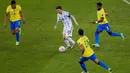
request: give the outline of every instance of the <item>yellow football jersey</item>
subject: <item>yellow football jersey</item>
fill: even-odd
[[[97,15],[98,21],[101,20],[102,16],[104,18],[103,22],[98,23],[100,24],[104,24],[108,23],[106,16],[105,10],[102,8],[101,10],[97,11]]]
[[[11,5],[9,5],[6,10],[7,14],[8,12],[10,16],[10,21],[15,22],[13,21],[21,20],[20,13],[21,9],[20,5],[16,5],[16,9],[12,9]]]
[[[90,46],[89,43],[89,39],[85,36],[81,37],[77,40],[77,42],[80,46],[81,44],[85,47],[85,51],[84,52],[83,57],[90,57],[93,53],[94,55],[94,52]]]

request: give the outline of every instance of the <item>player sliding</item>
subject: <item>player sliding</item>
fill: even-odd
[[[80,37],[77,41],[77,42],[79,45],[81,49],[82,53],[81,57],[80,58],[80,62],[79,60],[80,65],[83,70],[84,71],[80,73],[89,73],[88,70],[87,70],[85,65],[84,62],[89,60],[89,59],[96,63],[98,65],[99,65],[104,68],[110,73],[112,73],[112,70],[105,64],[97,59],[96,55],[92,49],[89,44],[89,39],[85,36],[84,35],[84,30],[83,29],[79,29],[78,32],[78,33]]]
[[[59,24],[60,21],[62,21],[64,26],[63,31],[63,37],[64,41],[67,45],[66,49],[70,48],[74,48],[75,44],[75,40],[74,42],[71,37],[72,37],[72,33],[73,29],[72,20],[73,19],[76,25],[79,25],[76,20],[74,16],[69,13],[70,12],[63,11],[61,6],[57,6],[56,9],[58,13],[57,16],[57,23],[54,27],[54,29],[56,29],[58,24]],[[70,41],[73,45],[71,47],[70,45]]]
[[[99,44],[99,34],[104,30],[106,30],[110,36],[118,36],[122,38],[124,41],[124,38],[123,33],[119,33],[113,32],[110,30],[110,27],[107,20],[106,16],[108,16],[108,14],[107,14],[102,6],[102,3],[98,2],[100,3],[97,3],[97,15],[98,21],[92,23],[94,24],[98,23],[98,25],[95,33],[95,37],[96,43],[92,45],[94,46],[92,47],[100,47]]]
[[[12,4],[8,6],[6,10],[4,21],[4,25],[6,25],[7,21],[7,18],[9,14],[10,16],[10,25],[11,31],[13,35],[16,35],[16,45],[19,45],[20,31],[21,33],[20,24],[22,19],[23,23],[25,23],[25,21],[23,13],[21,9],[20,5],[17,5],[15,0],[12,0],[11,3]]]

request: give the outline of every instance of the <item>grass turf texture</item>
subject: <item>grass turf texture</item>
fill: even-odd
[[[101,48],[99,49],[94,48],[97,55],[101,61],[103,61],[114,70],[114,73],[130,73],[130,57],[129,59],[130,53],[129,54],[130,50],[129,43],[130,45],[130,39],[129,35],[130,33],[129,29],[130,24],[129,23],[130,19],[129,18],[130,6],[122,1],[122,0],[72,0],[35,0],[31,1],[27,0],[26,1],[22,0],[17,0],[18,4],[20,4],[21,5],[25,15],[26,20],[26,24],[21,25],[22,29],[21,42],[20,46],[15,46],[15,36],[12,36],[10,32],[9,26],[9,22],[5,28],[3,25],[4,12],[9,2],[8,0],[3,0],[1,1],[0,10],[1,8],[0,15],[0,30],[1,28],[0,35],[0,73],[79,73],[83,70],[79,67],[78,61],[80,56],[80,51],[77,45],[75,49],[67,51],[68,52],[63,53],[59,53],[58,50],[59,46],[64,45],[64,43],[62,39],[62,26],[64,25],[59,25],[57,29],[56,30],[52,29],[55,24],[56,20],[56,13],[57,15],[55,8],[57,5],[62,5],[64,9],[64,10],[68,11],[75,16],[80,25],[80,27],[85,29],[87,35],[93,44],[95,42],[94,39],[94,33],[97,25],[93,25],[87,22],[90,22],[94,20],[96,20],[96,2],[97,2],[101,1],[109,14],[109,18],[108,18],[112,31],[123,32],[125,36],[125,41],[123,41],[118,37],[111,37],[105,32],[103,32],[100,36],[100,43]],[[101,73],[106,72],[105,69],[101,68],[90,61],[89,60],[86,64],[86,65],[90,73]],[[77,32],[78,27],[76,26],[75,26],[73,34],[73,38],[75,41],[78,37]]]

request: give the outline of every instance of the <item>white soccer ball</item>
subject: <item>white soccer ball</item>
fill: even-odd
[[[64,46],[60,46],[59,49],[60,52],[65,52],[66,48]]]

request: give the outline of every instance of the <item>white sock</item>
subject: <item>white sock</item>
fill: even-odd
[[[65,39],[64,40],[64,41],[66,44],[68,48],[70,45],[69,41]]]
[[[68,39],[74,46],[75,42],[72,40],[73,39],[69,37]]]

